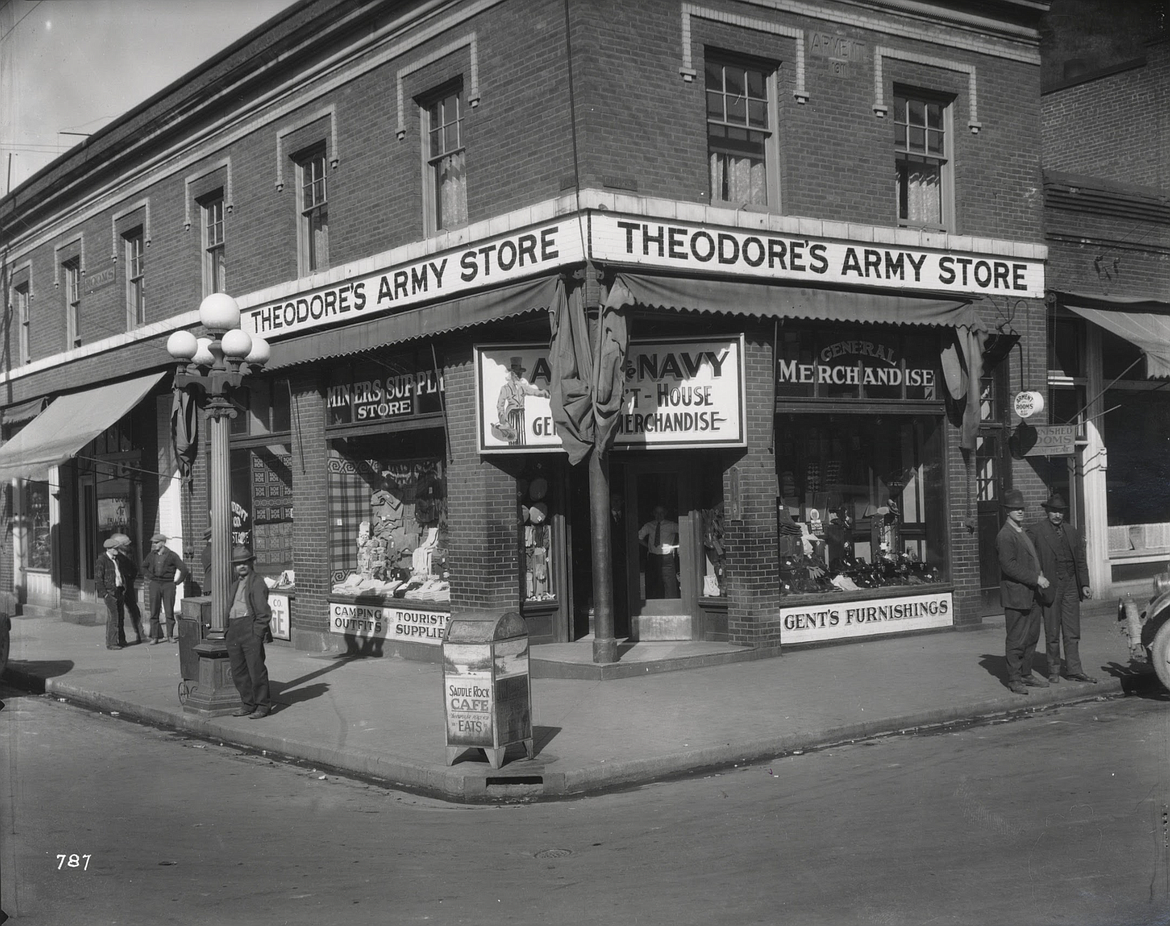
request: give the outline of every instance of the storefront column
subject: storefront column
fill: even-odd
[[[290,375],[292,431],[292,476],[294,515],[294,569],[296,581],[296,596],[291,601],[292,644],[297,650],[326,651],[338,645],[328,629],[329,604],[326,597],[332,587],[330,565],[326,539],[329,535],[325,419],[325,404],[318,373],[313,370],[302,370]]]
[[[1113,584],[1108,545],[1107,474],[1107,458],[1101,416],[1106,408],[1103,393],[1102,358],[1100,330],[1094,325],[1087,325],[1086,354],[1087,394],[1091,399],[1084,413],[1087,443],[1080,451],[1080,470],[1083,474],[1083,491],[1084,507],[1080,527],[1085,538],[1090,586],[1097,597],[1108,594]]]

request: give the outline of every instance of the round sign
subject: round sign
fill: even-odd
[[[1044,398],[1041,393],[1033,391],[1025,391],[1017,394],[1014,399],[1014,411],[1021,418],[1026,419],[1042,411],[1045,407]]]

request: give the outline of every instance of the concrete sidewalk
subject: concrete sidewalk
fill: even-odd
[[[1097,685],[1066,681],[1019,696],[1006,689],[1002,619],[965,632],[951,631],[790,651],[779,657],[604,681],[533,678],[532,703],[536,757],[528,760],[521,746],[511,746],[501,769],[492,770],[480,749],[467,750],[447,767],[441,666],[398,659],[310,655],[282,646],[268,646],[268,664],[277,709],[267,719],[207,718],[184,713],[177,694],[180,681],[178,645],[140,645],[113,652],[104,648],[104,628],[80,626],[45,617],[14,619],[8,683],[133,719],[381,780],[394,787],[467,802],[524,797],[561,797],[645,782],[692,771],[766,759],[792,751],[930,725],[1006,714],[1158,684],[1150,673],[1134,673],[1116,619],[1115,601],[1092,602],[1083,617],[1082,652],[1087,673],[1099,677]]]

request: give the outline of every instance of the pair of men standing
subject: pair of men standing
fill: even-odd
[[[125,616],[128,611],[138,644],[144,642],[142,616],[137,604],[135,585],[139,570],[130,556],[131,540],[126,534],[114,533],[104,543],[104,552],[95,563],[95,591],[107,606],[106,646],[110,649],[119,649],[127,645],[124,629]],[[180,557],[166,546],[167,536],[157,532],[151,539],[151,550],[141,563],[141,572],[147,578],[151,604],[149,636],[152,644],[162,643],[161,611],[165,608],[167,642],[173,642],[175,621],[174,608],[177,582],[188,582],[191,577],[189,569]]]
[[[1008,519],[995,540],[1001,571],[1001,603],[1005,610],[1006,648],[1009,689],[1018,694],[1027,694],[1027,686],[1044,687],[1060,681],[1060,646],[1063,637],[1065,657],[1065,677],[1071,680],[1095,683],[1096,679],[1084,673],[1079,652],[1080,626],[1080,600],[1091,597],[1085,553],[1078,531],[1063,522],[1069,506],[1058,493],[1042,504],[1048,518],[1026,529],[1023,524],[1026,505],[1022,492],[1009,489],[1002,502]],[[1042,621],[1045,630],[1048,677],[1046,681],[1031,672]]]

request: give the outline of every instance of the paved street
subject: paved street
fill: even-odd
[[[6,689],[0,723],[4,752],[0,906],[20,924],[157,924],[199,921],[221,924],[420,923],[761,923],[1149,923],[1169,913],[1165,827],[1170,703],[1155,696],[1085,702],[998,723],[921,736],[884,738],[578,801],[470,807],[424,799],[311,770]]]

